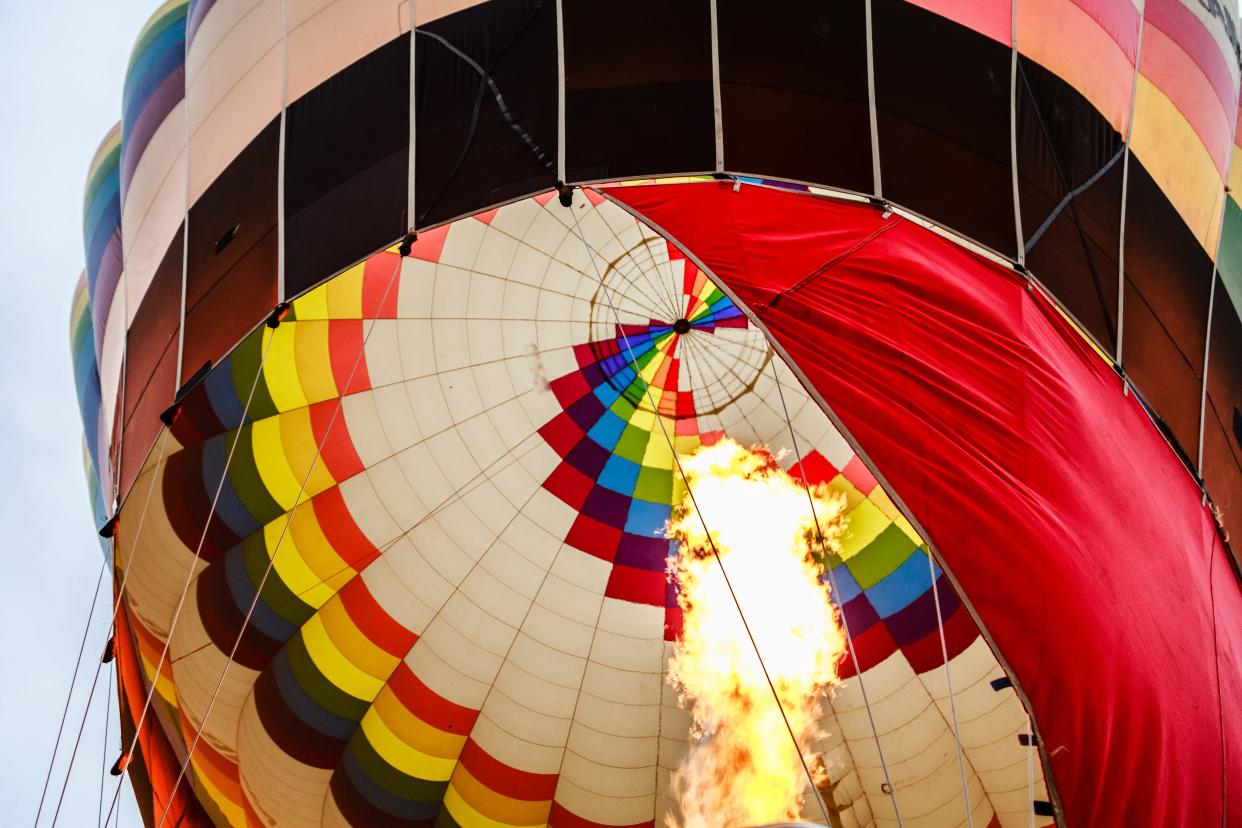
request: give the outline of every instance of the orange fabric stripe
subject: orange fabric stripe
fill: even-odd
[[[389,681],[389,686],[406,709],[416,712],[418,717],[427,724],[450,733],[468,734],[479,712],[451,702],[441,697],[425,685],[404,662],[397,667]]]
[[[466,742],[458,763],[465,767],[471,775],[492,790],[510,798],[528,801],[548,801],[555,795],[558,774],[538,774],[516,769],[494,758],[480,747],[475,740],[471,739]]]
[[[376,601],[362,579],[354,579],[338,593],[349,617],[362,633],[374,644],[395,658],[403,658],[419,637],[408,630],[389,615]]]

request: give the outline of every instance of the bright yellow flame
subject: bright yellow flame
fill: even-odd
[[[845,498],[822,485],[809,487],[816,511],[813,518],[805,486],[781,469],[765,448],[747,449],[727,438],[681,459],[689,491],[673,514],[667,535],[680,543],[675,569],[685,629],[669,666],[669,680],[693,715],[692,746],[672,780],[686,828],[755,825],[798,817],[808,788],[806,775],[737,608],[741,609],[808,766],[823,768],[810,753],[810,745],[821,737],[819,706],[837,678],[836,666],[846,646],[827,587],[820,580],[824,570],[823,549],[837,553],[845,519]],[[815,537],[817,517],[823,545]]]

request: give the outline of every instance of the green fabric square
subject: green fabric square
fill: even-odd
[[[620,418],[628,422],[632,417],[636,409],[634,403],[623,393],[610,405],[610,410]]]
[[[626,459],[641,465],[646,452],[647,443],[651,436],[651,432],[631,424],[626,426],[612,452]]]
[[[654,503],[670,504],[672,500],[673,480],[673,471],[644,466],[640,470],[634,493],[634,497]]]
[[[889,526],[878,535],[860,552],[845,562],[861,588],[866,589],[876,584],[906,561],[916,548],[914,542],[895,524]]]

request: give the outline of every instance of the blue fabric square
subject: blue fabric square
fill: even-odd
[[[589,437],[601,446],[611,451],[616,445],[627,423],[611,411],[604,411],[588,432]]]
[[[620,396],[620,392],[608,382],[602,382],[594,387],[593,392],[595,396],[605,408],[610,408],[613,404]]]
[[[931,581],[927,556],[920,549],[916,549],[900,566],[866,591],[869,599],[882,618],[886,618],[906,607],[931,588]]]
[[[671,513],[671,507],[667,504],[653,503],[635,498],[631,503],[624,531],[637,535],[650,536],[662,535],[665,523],[669,520]]]
[[[627,495],[632,495],[635,487],[640,469],[640,465],[617,454],[612,454],[598,478],[600,484],[614,491]]]
[[[831,587],[835,583],[838,594],[833,595],[834,602],[839,606],[846,604],[863,592],[848,567],[843,564],[833,568],[831,576],[826,574],[822,580]]]

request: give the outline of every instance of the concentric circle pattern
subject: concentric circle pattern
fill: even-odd
[[[1026,716],[976,627],[909,524],[760,332],[711,280],[654,231],[592,190],[569,210],[548,196],[525,200],[422,234],[408,258],[384,251],[301,297],[280,327],[253,332],[187,399],[163,453],[153,452],[123,509],[118,547],[129,576],[126,600],[149,681],[170,636],[170,661],[158,681],[157,724],[179,745],[205,734],[192,759],[194,785],[220,825],[650,825],[676,813],[668,779],[687,749],[688,719],[663,675],[680,623],[662,527],[682,493],[673,458],[724,435],[771,447],[796,474],[829,484],[847,496],[850,522],[834,575],[862,673],[847,658],[818,749],[831,780],[824,795],[845,826],[891,823],[878,742],[907,826],[959,824],[965,813],[943,661],[948,652],[974,824],[1028,824]],[[202,537],[184,610],[173,629],[173,613]],[[799,467],[779,394],[784,394],[803,460]],[[944,651],[931,586],[934,575],[941,601]],[[244,628],[233,664],[227,656]]]

